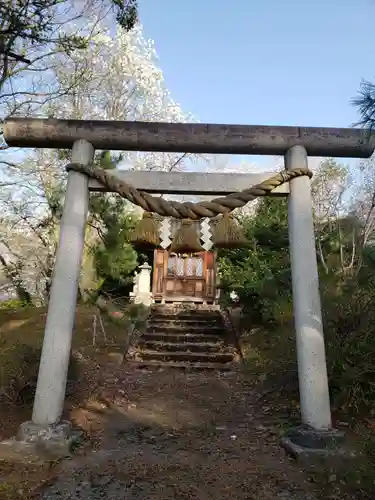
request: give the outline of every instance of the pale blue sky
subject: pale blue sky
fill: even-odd
[[[375,80],[375,64],[373,56],[375,47],[375,0],[321,0],[307,1],[285,0],[235,0],[231,2],[222,0],[140,0],[140,16],[146,37],[153,38],[169,90],[185,111],[191,112],[202,122],[347,127],[358,119],[356,110],[349,102],[355,95],[362,78]]]

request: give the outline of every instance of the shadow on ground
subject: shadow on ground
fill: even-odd
[[[54,483],[42,492],[41,498],[46,500],[79,498],[88,500],[103,499],[201,499],[267,499],[312,500],[317,498],[314,486],[285,454],[279,445],[279,436],[288,421],[288,411],[261,405],[260,393],[237,374],[178,373],[173,371],[141,372],[125,367],[107,367],[104,385],[98,395],[83,408],[72,409],[71,417],[85,429],[96,446],[91,452],[67,462]]]

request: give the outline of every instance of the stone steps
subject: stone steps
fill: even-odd
[[[151,332],[158,333],[163,332],[167,334],[170,333],[182,333],[186,332],[193,333],[201,333],[206,332],[210,334],[225,334],[225,329],[221,326],[214,326],[216,327],[208,326],[201,326],[181,324],[179,325],[169,325],[171,324],[157,325],[150,323],[147,328],[147,332]]]
[[[148,331],[142,335],[140,341],[155,341],[159,340],[160,341],[180,343],[213,342],[223,342],[223,337],[218,336],[209,334],[193,333],[184,333],[162,332],[150,332]]]
[[[170,318],[163,316],[164,317],[152,318],[152,324],[157,325],[163,325],[167,324],[172,325],[178,325],[182,323],[185,325],[195,325],[201,327],[211,326],[213,327],[220,326],[221,322],[217,319],[207,320],[201,319],[194,319],[190,318],[181,320],[181,319]]]
[[[227,343],[227,333],[220,314],[217,310],[206,310],[190,308],[186,311],[179,308],[172,308],[168,306],[157,306],[152,308],[146,332],[141,336],[134,351],[132,361],[139,368],[156,367],[163,367],[193,369],[208,369],[227,370],[232,368],[236,352],[235,348]]]
[[[161,311],[154,312],[152,309],[151,314],[152,318],[156,320],[163,319],[172,319],[182,321],[220,321],[220,314],[216,311],[208,311],[204,312],[202,311],[180,312],[175,313],[173,312],[159,312]]]
[[[142,360],[150,360],[175,361],[200,362],[223,362],[225,363],[233,360],[233,354],[230,352],[220,352],[212,353],[184,351],[169,351],[147,350],[140,350],[138,353],[138,357]]]
[[[168,323],[175,324],[179,324],[183,323],[184,324],[191,325],[196,324],[200,326],[210,325],[214,326],[221,325],[221,318],[210,318],[204,319],[201,317],[183,317],[181,318],[174,315],[173,316],[169,315],[170,316],[156,316],[158,317],[151,316],[150,320],[151,319],[154,324],[163,324]]]
[[[228,371],[232,370],[232,365],[229,363],[210,363],[206,362],[204,363],[200,362],[196,363],[176,362],[166,362],[158,360],[150,361],[145,361],[131,360],[130,363],[134,366],[140,369],[145,368],[166,369],[164,368],[173,369],[179,369],[187,371],[191,370],[194,371],[201,370],[199,371],[209,370],[224,371]]]
[[[181,343],[173,342],[160,341],[160,340],[155,341],[141,340],[138,344],[141,350],[168,351],[175,351],[179,352],[184,351],[191,352],[212,353],[221,352],[230,349],[222,342],[185,342]]]

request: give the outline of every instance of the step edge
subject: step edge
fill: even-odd
[[[180,356],[178,355],[184,356],[188,354],[195,357],[195,356],[200,357],[213,357],[217,356],[222,357],[229,357],[234,355],[235,354],[229,352],[227,353],[198,353],[194,352],[178,351],[164,351],[146,350],[142,350],[142,352],[138,352],[139,355],[145,355],[149,356],[153,355],[160,356]]]

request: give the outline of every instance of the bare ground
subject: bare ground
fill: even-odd
[[[87,361],[83,361],[79,382],[70,391],[65,416],[85,431],[85,441],[69,460],[42,466],[13,464],[5,462],[0,463],[0,500],[61,499],[124,499],[128,500],[209,499],[305,500],[336,499],[371,500],[375,495],[362,490],[361,484],[349,489],[342,476],[330,470],[322,475],[304,473],[285,453],[279,445],[280,434],[289,426],[299,421],[298,409],[289,398],[274,391],[267,395],[262,384],[249,374],[189,373],[173,371],[138,371],[127,364],[108,363],[108,353],[100,349],[95,352],[89,347],[92,339],[92,312],[79,310],[75,343]],[[36,344],[41,340],[44,311],[7,314],[0,323],[1,331],[12,343],[16,335],[21,341]],[[3,404],[0,408],[0,440],[14,435],[20,423],[30,418],[32,409]],[[275,383],[280,388],[280,378]]]
[[[66,463],[51,486],[40,491],[40,498],[47,500],[79,498],[89,500],[104,499],[151,500],[164,499],[201,499],[314,500],[322,498],[343,498],[338,484],[331,478],[328,488],[317,484],[290,459],[279,446],[279,436],[286,424],[291,424],[288,410],[277,404],[265,404],[258,390],[239,374],[222,374],[184,373],[172,371],[139,372],[128,367],[108,366],[105,373],[101,372],[101,381],[105,380],[99,397],[92,398],[85,408],[76,408],[71,411],[71,417],[86,429],[95,445],[95,449]]]

